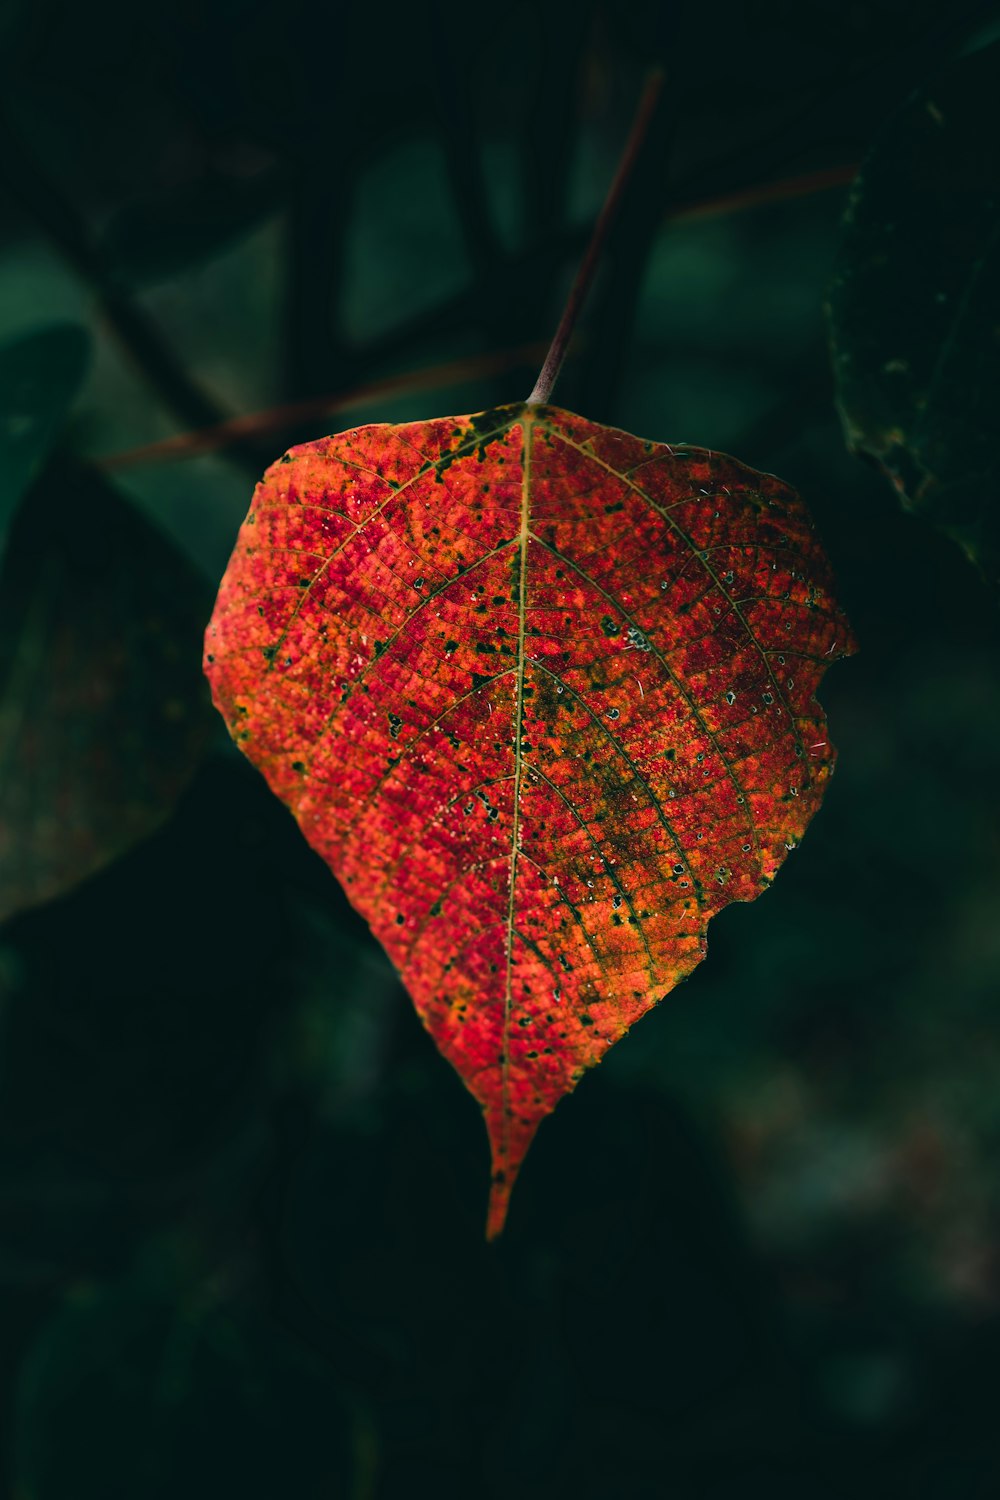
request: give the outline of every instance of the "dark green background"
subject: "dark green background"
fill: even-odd
[[[67,318],[92,330],[94,355],[50,467],[23,505],[0,586],[0,774],[72,796],[75,821],[99,829],[136,786],[151,831],[83,883],[0,928],[0,1419],[3,1493],[25,1500],[225,1496],[336,1500],[881,1497],[958,1500],[1000,1494],[1000,1193],[1000,815],[1000,626],[994,601],[956,545],[902,512],[886,480],[847,454],[835,414],[822,312],[847,190],[806,191],[737,209],[730,194],[857,163],[882,123],[952,52],[995,35],[996,14],[968,3],[581,4],[389,7],[283,0],[157,0],[127,9],[10,0],[0,8],[0,341]],[[143,590],[93,586],[95,566],[162,576],[80,469],[98,458],[212,420],[546,338],[613,168],[647,62],[667,62],[665,99],[557,399],[645,436],[725,449],[796,484],[816,516],[861,646],[822,690],[841,764],[815,825],[765,897],[714,920],[707,963],[638,1027],[542,1129],[519,1182],[506,1236],[484,1245],[487,1146],[476,1106],[425,1035],[382,954],[285,813],[216,729],[177,774],[146,778],[163,690],[147,635],[102,747],[102,775],[78,791],[64,761],[87,707],[64,683],[101,679]],[[240,449],[120,470],[118,492],[176,546],[170,589],[150,587],[164,639],[185,642],[170,690],[196,720],[201,689],[195,622],[205,620],[256,473],[286,445],[340,425],[336,416],[253,436]],[[60,565],[60,629],[78,655],[38,656],[34,696],[13,708],[50,726],[20,758],[9,751],[19,606],[65,526],[55,493],[80,520]],[[536,373],[527,366],[353,409],[351,422],[473,411],[525,395]],[[52,730],[53,683],[67,733]]]

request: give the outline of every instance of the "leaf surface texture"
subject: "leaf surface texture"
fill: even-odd
[[[426,1026],[483,1107],[494,1158],[488,1232],[501,1229],[514,1179],[539,1122],[618,1038],[703,958],[707,919],[727,903],[757,896],[798,841],[819,803],[834,757],[814,691],[827,664],[850,649],[849,627],[832,598],[829,571],[802,503],[786,485],[720,454],[650,443],[555,408],[514,405],[470,417],[360,428],[290,450],[259,485],[222,586],[206,642],[206,671],[233,736],[287,805],[398,967]]]

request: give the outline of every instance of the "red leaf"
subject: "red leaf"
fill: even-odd
[[[494,1164],[488,1234],[501,1230],[514,1178],[538,1124],[590,1065],[704,957],[706,920],[730,901],[753,899],[767,884],[816,811],[835,758],[814,692],[826,665],[851,649],[850,629],[831,596],[829,570],[800,500],[786,485],[717,453],[652,444],[554,408],[511,405],[478,416],[363,427],[291,450],[259,485],[222,585],[207,639],[206,669],[228,727],[342,882],[399,970],[425,1024],[484,1109]]]

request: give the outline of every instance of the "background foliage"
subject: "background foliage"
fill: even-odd
[[[996,17],[972,3],[613,5],[593,0],[470,10],[433,0],[392,11],[300,0],[157,0],[128,10],[9,0],[0,10],[0,527],[9,533],[0,584],[0,1153],[0,1483],[19,1500],[195,1496],[677,1497],[994,1496],[1000,1486],[995,1373],[1000,1350],[1000,1193],[997,1182],[1000,949],[1000,697],[996,600],[954,541],[903,511],[886,479],[848,454],[834,404],[822,300],[836,268],[848,182],[887,120],[951,58],[990,42]],[[540,1132],[500,1244],[482,1243],[487,1147],[474,1104],[426,1037],[379,949],[205,706],[197,640],[256,474],[284,445],[343,425],[327,401],[300,418],[249,424],[229,446],[120,459],[131,450],[226,418],[418,374],[350,407],[352,423],[473,411],[526,393],[591,218],[613,167],[645,66],[658,56],[668,63],[667,99],[558,395],[562,404],[646,436],[723,448],[796,484],[816,515],[862,649],[823,689],[841,762],[822,813],[769,894],[714,920],[708,961],[619,1047]],[[975,386],[996,393],[995,357]]]

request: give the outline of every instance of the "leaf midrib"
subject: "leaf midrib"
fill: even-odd
[[[512,977],[517,868],[520,836],[520,804],[523,767],[522,742],[525,667],[526,663],[527,552],[530,533],[531,444],[534,415],[529,409],[522,414],[523,442],[520,527],[518,540],[519,550],[519,589],[516,652],[516,683],[514,729],[514,752],[515,756],[508,907],[506,930],[506,965],[504,1011],[502,1027],[501,1097],[502,1130],[502,1158],[505,1171],[509,1155],[509,1044],[512,1003]]]

